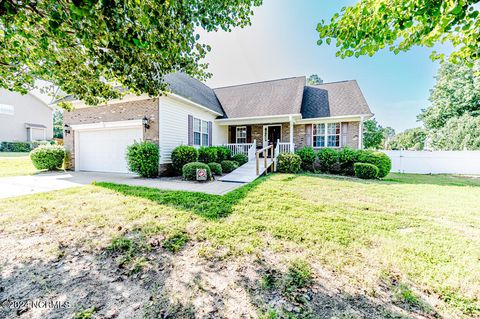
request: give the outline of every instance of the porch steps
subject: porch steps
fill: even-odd
[[[259,173],[261,174],[256,175],[256,159],[254,158],[230,173],[218,179],[223,182],[249,183],[253,181],[264,173],[266,169],[264,165],[264,161],[262,157],[259,162]],[[268,169],[270,165],[271,159],[269,157],[267,167]]]

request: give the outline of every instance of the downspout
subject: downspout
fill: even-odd
[[[364,116],[361,116],[360,122],[359,125],[359,136],[358,145],[358,149],[362,149],[363,147],[363,128]]]

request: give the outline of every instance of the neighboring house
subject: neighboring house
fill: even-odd
[[[180,145],[204,146],[230,144],[240,147],[256,142],[256,148],[279,142],[280,152],[291,152],[304,146],[311,146],[315,148],[330,147],[340,147],[362,148],[362,122],[373,116],[355,80],[307,86],[305,76],[213,89],[181,72],[165,77],[171,92],[158,98],[129,95],[122,100],[112,101],[107,106],[89,107],[69,97],[76,110],[64,113],[65,132],[64,141],[72,156],[72,167],[76,170],[118,172],[127,172],[125,152],[127,146],[137,140],[149,140],[160,145],[160,171],[164,170],[171,161],[170,155],[173,149]]]
[[[53,138],[53,109],[37,97],[31,93],[24,95],[6,90],[0,90],[0,142],[5,141],[24,141],[49,140]]]

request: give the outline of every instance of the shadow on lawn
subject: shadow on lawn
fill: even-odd
[[[216,219],[228,216],[232,211],[232,207],[244,198],[253,189],[267,179],[265,178],[259,178],[253,182],[230,192],[225,195],[214,195],[196,192],[174,191],[167,191],[154,188],[131,186],[111,183],[101,182],[96,183],[95,185],[109,189],[118,192],[127,196],[133,196],[150,200],[159,204],[165,205],[189,211],[208,219]]]
[[[395,185],[403,184],[422,185],[452,186],[465,187],[480,187],[480,177],[472,177],[456,175],[439,174],[433,175],[412,174],[396,173],[391,173],[382,179],[374,180],[363,180],[355,177],[339,175],[321,174],[307,173],[303,175],[305,176],[319,178],[332,179],[355,183],[366,184]]]

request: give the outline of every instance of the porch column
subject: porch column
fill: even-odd
[[[358,143],[358,149],[362,149],[363,147],[363,127],[364,117],[362,116],[360,120],[359,126]]]
[[[291,115],[289,118],[289,124],[290,142],[290,152],[293,153],[294,153],[294,146],[293,133],[294,135],[293,126],[293,119]]]

